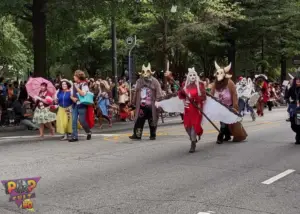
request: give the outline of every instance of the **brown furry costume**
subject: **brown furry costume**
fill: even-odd
[[[217,71],[215,75],[216,79],[212,86],[211,93],[214,96],[216,96],[216,92],[220,93],[221,92],[228,89],[231,99],[231,105],[230,107],[234,109],[237,113],[238,111],[238,98],[235,84],[234,83],[231,79],[231,74],[230,76],[229,71],[231,67],[231,65],[228,66],[224,68],[221,68],[216,62],[215,64]],[[234,142],[239,142],[245,140],[247,136],[247,134],[242,125],[240,122],[236,122],[238,123],[231,124],[227,124],[221,123],[221,132],[219,133],[217,143],[220,144],[224,142],[222,141],[229,141],[231,138],[231,134],[234,138],[233,139]],[[217,99],[220,97],[216,97]]]

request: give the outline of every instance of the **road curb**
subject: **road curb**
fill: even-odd
[[[29,142],[27,143],[43,142],[52,140],[59,141],[61,137],[61,136],[48,137],[48,136],[43,139],[39,138],[37,135],[33,135],[31,136],[23,136],[25,137],[20,136],[19,138],[5,137],[0,137],[0,146],[2,146],[6,144],[15,144]],[[109,129],[109,128],[102,130],[94,130],[93,134],[114,134],[122,132],[131,131],[132,131],[133,127],[134,124],[132,122],[129,127],[125,127],[117,129]],[[181,121],[173,121],[171,122],[167,122],[159,124],[158,127],[163,127],[181,124]],[[145,123],[145,128],[147,128],[149,127],[148,123],[147,126]]]

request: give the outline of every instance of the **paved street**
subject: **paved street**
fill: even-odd
[[[300,214],[299,200],[300,196],[300,147],[294,144],[294,134],[285,120],[287,116],[286,109],[276,109],[272,112],[266,112],[265,117],[252,122],[247,114],[243,123],[249,135],[247,142],[237,143],[228,142],[221,145],[215,144],[217,132],[208,124],[204,126],[205,132],[201,140],[197,145],[197,153],[189,154],[189,142],[186,134],[181,124],[158,127],[158,136],[156,141],[149,141],[146,136],[143,141],[129,141],[128,136],[132,131],[98,133],[94,136],[92,141],[82,141],[74,143],[62,142],[51,138],[44,141],[35,141],[29,136],[23,139],[5,138],[0,138],[0,154],[2,158],[0,176],[1,180],[9,179],[42,176],[35,191],[37,196],[34,202],[36,213],[51,214],[75,214],[79,213],[112,214],[116,213],[125,214],[196,214],[200,213],[223,214]],[[0,214],[13,213],[22,213],[13,202],[8,202],[8,197],[0,186]],[[144,133],[148,135],[148,127]],[[285,171],[290,169],[296,171]],[[273,177],[283,173],[278,177]]]

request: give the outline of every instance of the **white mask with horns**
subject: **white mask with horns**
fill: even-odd
[[[139,73],[140,76],[147,79],[151,77],[151,76],[155,74],[155,70],[153,73],[151,70],[151,66],[149,62],[147,67],[146,68],[144,64],[142,67],[142,71],[140,72]]]
[[[188,72],[189,71],[187,75],[185,84],[184,89],[187,94],[187,89],[188,85],[193,84],[191,83],[195,83],[197,88],[198,93],[199,97],[201,95],[200,88],[200,79],[196,71],[195,70],[194,66],[193,68],[188,68]]]
[[[230,78],[233,76],[230,74],[229,73],[229,72],[231,68],[231,63],[227,66],[225,68],[221,68],[217,63],[215,60],[215,65],[216,71],[214,75],[217,79],[217,81],[221,81],[225,78],[229,79]]]

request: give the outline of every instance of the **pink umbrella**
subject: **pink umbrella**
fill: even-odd
[[[36,77],[38,78],[30,78],[26,84],[26,89],[29,96],[33,98],[36,96],[38,96],[41,89],[41,85],[42,83],[46,83],[47,85],[47,89],[52,95],[53,97],[56,93],[56,89],[53,84],[49,81],[41,77]]]

